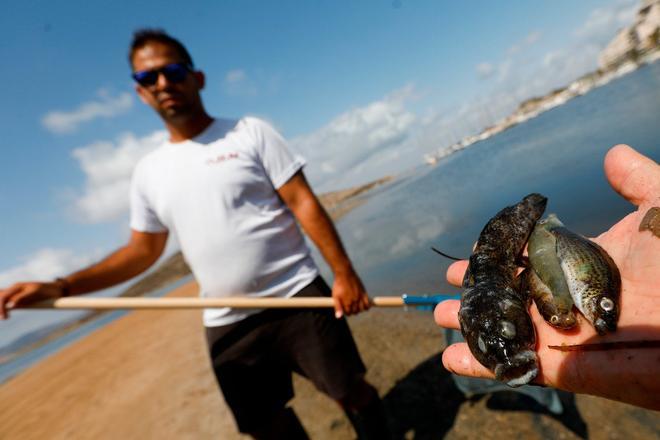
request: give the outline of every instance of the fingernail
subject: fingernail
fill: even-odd
[[[344,314],[340,311],[336,311],[335,313],[335,317],[338,319],[340,319],[343,315]]]

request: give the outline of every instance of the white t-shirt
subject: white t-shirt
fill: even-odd
[[[199,137],[179,143],[166,143],[142,159],[135,168],[131,188],[131,229],[144,232],[159,232],[168,230],[177,236],[184,256],[200,286],[200,295],[204,297],[244,296],[261,297],[290,297],[309,284],[319,273],[292,213],[275,192],[304,166],[304,160],[290,152],[284,139],[268,124],[258,119],[247,117],[238,121],[217,119]],[[253,310],[223,308],[204,310],[204,324],[209,327],[230,324],[260,310]]]

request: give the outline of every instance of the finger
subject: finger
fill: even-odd
[[[447,300],[439,303],[434,310],[434,317],[437,324],[445,328],[460,329],[460,326],[458,320],[458,313],[460,306],[460,301],[456,300]]]
[[[449,283],[456,286],[461,286],[462,284],[464,275],[468,265],[468,260],[461,260],[450,265],[447,271],[447,275],[446,276]]]
[[[358,301],[358,312],[360,312],[368,310],[370,306],[370,301],[368,296],[366,293],[362,293],[359,298]]]
[[[488,378],[494,378],[494,374],[489,370],[478,362],[472,355],[466,343],[457,343],[451,345],[444,350],[442,357],[443,364],[447,370],[455,374],[464,376]]]
[[[7,305],[8,298],[4,296],[0,296],[0,319],[4,320],[8,318]]]
[[[364,310],[365,305],[364,302],[364,294],[360,293],[353,301],[353,310],[355,314],[357,314]]]
[[[35,289],[27,289],[11,297],[11,307],[14,308],[22,307],[37,301],[42,298],[35,298],[34,295]]]
[[[344,311],[341,303],[339,299],[336,295],[332,295],[334,305],[335,313],[335,317],[338,319],[342,317],[344,313]]]
[[[356,314],[358,311],[358,300],[357,298],[355,299],[347,299],[344,305],[344,310],[347,311],[347,314],[350,315]]]
[[[657,200],[660,193],[660,166],[653,160],[639,153],[627,145],[617,145],[608,151],[604,163],[605,174],[613,189],[629,201],[637,206]]]
[[[0,290],[0,297],[6,297],[4,298],[10,297],[21,290],[23,288],[23,284],[15,284],[8,288],[3,290]]]
[[[13,297],[16,293],[20,291],[22,287],[18,283],[4,290],[0,291],[0,319],[8,319],[9,315],[8,310],[14,306],[14,302]]]

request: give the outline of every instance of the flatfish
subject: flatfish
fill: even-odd
[[[479,362],[495,373],[496,378],[513,387],[525,384],[534,379],[538,373],[537,357],[534,350],[536,344],[535,331],[528,310],[529,301],[517,284],[516,276],[522,251],[537,221],[543,213],[548,199],[539,194],[530,194],[517,204],[503,209],[490,219],[482,231],[472,255],[464,278],[459,320],[462,333],[472,353]]]

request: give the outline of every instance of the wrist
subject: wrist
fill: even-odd
[[[70,282],[63,278],[59,277],[55,279],[54,284],[58,286],[60,289],[60,297],[66,297],[71,295],[71,287]]]
[[[353,275],[355,272],[353,267],[349,262],[348,264],[333,268],[333,273],[335,277],[341,277]]]

